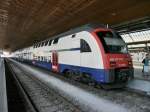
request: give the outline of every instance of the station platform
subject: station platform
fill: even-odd
[[[143,76],[142,70],[143,68],[142,64],[138,64],[134,65],[134,78],[135,76],[134,80],[130,81],[129,82],[127,86],[127,88],[132,89],[130,90],[135,90],[136,91],[150,96],[150,75],[148,76]]]
[[[135,78],[141,80],[150,81],[150,74],[149,72],[149,76],[145,77],[144,75],[143,77],[143,71],[142,73],[143,66],[141,65],[135,65],[134,68],[134,74]]]
[[[7,103],[7,98],[6,87],[6,83],[5,70],[4,62],[3,58],[0,58],[0,112],[8,112]]]
[[[129,82],[127,86],[127,88],[133,91],[133,90],[137,92],[142,93],[142,94],[150,96],[150,81],[148,81],[137,79],[135,78],[134,80],[130,81]]]

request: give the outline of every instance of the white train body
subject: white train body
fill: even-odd
[[[67,71],[72,71],[73,73],[80,74],[87,74],[98,83],[112,83],[116,81],[116,77],[115,75],[116,69],[120,71],[121,70],[126,70],[126,72],[131,72],[133,68],[131,63],[129,66],[129,62],[131,62],[131,58],[128,53],[109,53],[105,51],[104,45],[100,39],[101,38],[97,36],[96,32],[102,31],[103,32],[113,32],[109,29],[103,28],[97,28],[89,27],[85,28],[81,28],[81,30],[70,31],[67,33],[56,36],[55,37],[51,39],[45,40],[39,43],[37,43],[30,47],[14,52],[14,57],[21,59],[25,61],[33,64],[39,66],[49,69],[53,71],[63,73]],[[116,66],[112,66],[110,62],[110,61],[114,62]],[[114,41],[123,42],[120,38],[117,41],[117,39]],[[114,42],[110,38],[109,42],[110,41]],[[128,73],[126,77],[129,75]]]

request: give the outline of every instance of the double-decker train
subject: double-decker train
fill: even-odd
[[[76,78],[91,81],[91,80],[99,84],[107,84],[122,83],[127,82],[129,78],[133,78],[133,68],[131,56],[129,55],[126,43],[123,40],[120,35],[113,30],[105,27],[103,26],[88,24],[68,31],[66,32],[50,38],[46,40],[36,43],[32,46],[13,52],[13,56],[18,59],[50,70],[56,72],[63,73],[71,75]]]

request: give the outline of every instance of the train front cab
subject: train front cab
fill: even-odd
[[[134,73],[132,61],[130,54],[128,52],[127,46],[126,44],[121,37],[121,36],[112,30],[104,29],[97,29],[90,33],[92,33],[92,34],[95,38],[100,49],[102,55],[104,68],[104,82],[101,83],[108,83],[106,84],[113,83],[122,83],[126,82],[134,77]]]

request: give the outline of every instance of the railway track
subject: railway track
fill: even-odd
[[[132,112],[148,112],[150,111],[150,107],[149,106],[150,104],[149,99],[150,101],[149,97],[144,96],[133,92],[128,91],[125,89],[121,89],[109,90],[109,91],[107,90],[99,89],[83,84],[69,79],[69,80],[64,77],[61,76],[54,73],[52,73],[48,71],[44,70],[40,68],[29,65],[26,66],[29,66],[38,71],[38,70],[43,72],[44,73],[50,74],[50,75],[55,77],[59,79],[69,83],[77,87],[81,88],[90,93],[103,98],[107,100],[111,101],[117,104],[120,104],[127,108]],[[28,73],[28,75],[32,74],[29,72],[22,69],[24,68],[20,67],[19,69],[20,69],[25,72],[26,72],[26,76]],[[38,79],[34,77],[36,81]],[[50,87],[47,87],[47,89],[50,89]],[[17,64],[13,63],[14,64],[17,66],[18,66]],[[44,85],[46,85],[45,83]]]
[[[62,96],[58,94],[54,91],[47,87],[47,86],[37,79],[28,75],[17,67],[13,65],[8,62],[6,63],[9,63],[9,68],[11,68],[11,73],[12,71],[14,75],[15,74],[16,77],[23,86],[24,87],[26,92],[27,92],[28,96],[32,102],[32,103],[36,109],[36,112],[82,112],[82,110],[78,108],[78,107],[74,105]]]
[[[13,71],[7,66],[9,65],[5,63],[6,73],[6,79],[7,91],[8,107],[8,112],[39,112],[33,103],[28,94],[27,91],[26,91],[21,83],[15,75]]]

